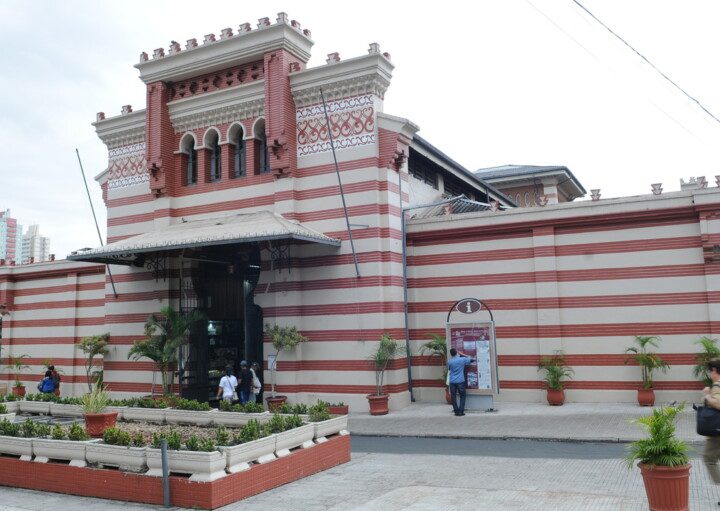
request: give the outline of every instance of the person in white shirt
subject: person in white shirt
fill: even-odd
[[[222,396],[223,401],[232,402],[237,399],[236,394],[236,389],[238,382],[236,378],[233,374],[232,367],[228,366],[226,369],[226,375],[220,379],[217,395],[218,399]]]

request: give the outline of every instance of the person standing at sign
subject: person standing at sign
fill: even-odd
[[[475,360],[461,352],[458,352],[455,348],[451,348],[450,353],[451,357],[448,363],[450,390],[454,414],[457,416],[464,416],[466,396],[465,367],[475,362]],[[458,405],[458,394],[460,401]]]

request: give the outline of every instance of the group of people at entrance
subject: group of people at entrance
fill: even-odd
[[[250,366],[247,361],[243,360],[240,364],[240,370],[237,378],[233,373],[233,368],[230,366],[226,367],[226,374],[220,380],[217,393],[217,397],[228,402],[238,402],[242,405],[252,401],[262,405],[263,386],[261,372],[259,364],[254,361]]]

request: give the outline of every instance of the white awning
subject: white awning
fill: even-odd
[[[138,254],[172,251],[185,248],[279,240],[297,240],[339,246],[341,242],[294,221],[289,220],[271,211],[261,211],[253,213],[237,214],[200,220],[186,221],[156,230],[134,236],[93,249],[83,249],[72,252],[66,259],[78,261],[127,264]]]

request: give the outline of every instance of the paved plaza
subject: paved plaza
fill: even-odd
[[[524,403],[499,405],[496,413],[470,413],[463,417],[454,417],[446,405],[416,404],[383,417],[372,417],[366,414],[351,414],[350,429],[354,436],[352,462],[222,508],[226,511],[246,509],[263,510],[301,509],[316,510],[478,510],[644,510],[648,507],[638,468],[629,469],[622,459],[626,442],[642,436],[642,430],[628,420],[651,411],[631,404],[570,404],[560,407]],[[162,509],[157,507],[21,490],[2,488],[1,511],[43,511],[49,508],[79,509],[86,508],[100,511]],[[691,510],[717,509],[720,491],[711,484],[699,458],[703,439],[694,433],[694,413],[689,406],[678,422],[678,436],[692,443]]]

